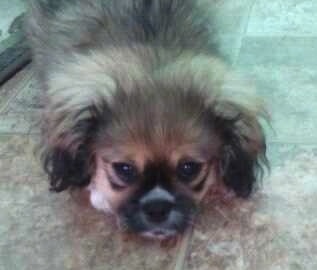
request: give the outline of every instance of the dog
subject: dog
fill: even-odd
[[[56,192],[76,188],[85,188],[89,190],[91,203],[96,209],[113,213],[128,230],[147,237],[162,238],[182,234],[192,221],[200,201],[213,186],[222,185],[240,197],[247,198],[255,188],[267,164],[265,135],[260,120],[266,116],[265,107],[247,90],[228,86],[231,76],[224,62],[215,56],[211,47],[208,19],[202,16],[202,12],[196,0],[31,0],[26,23],[26,30],[32,52],[35,70],[43,95],[44,108],[41,117],[41,156],[44,168],[49,177],[51,190]]]

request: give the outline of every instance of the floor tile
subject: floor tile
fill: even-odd
[[[218,200],[214,197],[204,203],[201,216],[195,228],[192,244],[188,258],[188,269],[240,270],[303,269],[315,269],[317,265],[317,260],[315,255],[317,251],[317,244],[315,237],[317,230],[317,212],[315,207],[317,192],[317,185],[315,180],[317,173],[317,150],[316,146],[309,149],[298,147],[296,153],[292,152],[283,157],[283,162],[272,169],[271,175],[264,178],[262,190],[253,196],[252,200],[244,201],[236,199],[228,200]]]
[[[237,61],[237,66],[252,67],[256,65],[292,65],[300,67],[316,67],[317,56],[316,52],[317,48],[317,37],[287,37],[283,36],[279,37],[273,37],[265,36],[263,37],[245,37],[242,44],[238,62]]]
[[[215,28],[213,29],[215,33],[230,34],[240,34],[243,32],[251,10],[253,0],[240,0],[242,1],[228,0],[225,1],[221,0],[219,1],[201,0],[207,8],[210,7],[210,18]]]
[[[297,0],[277,0],[273,1],[261,0],[256,0],[256,1],[251,13],[247,31],[247,35],[254,36],[317,36],[317,19],[316,15],[317,11],[317,1]]]
[[[296,143],[315,143],[317,139],[317,127],[315,123],[317,116],[316,106],[317,102],[317,94],[316,90],[317,80],[317,55],[313,54],[309,55],[316,46],[317,39],[313,38],[266,38],[245,38],[236,66],[237,69],[246,75],[246,77],[256,85],[259,95],[263,97],[267,104],[268,110],[272,117],[272,128],[267,128],[268,137],[269,141]]]
[[[317,144],[301,144],[295,143],[293,144],[285,142],[270,142],[268,146],[267,153],[268,159],[270,163],[270,165],[274,170],[274,168],[282,166],[285,162],[285,160],[291,160],[295,157],[299,155],[303,152],[311,152],[316,155],[317,153]]]
[[[49,192],[46,177],[42,172],[37,158],[33,153],[36,142],[36,137],[14,136],[8,136],[0,135],[0,241],[0,269],[42,269],[132,269],[172,269],[176,247],[162,248],[158,242],[148,241],[126,237],[116,227],[113,218],[98,212],[90,207],[84,194],[70,193],[53,194]]]
[[[11,79],[4,84],[0,86],[0,114],[4,112],[12,101],[18,94],[19,93],[28,86],[32,78],[33,73],[32,72],[29,67],[23,70],[17,74]]]
[[[37,124],[38,123],[38,119],[37,115],[31,113],[21,114],[23,113],[19,114],[13,113],[15,114],[9,114],[1,115],[0,113],[0,134],[28,134],[35,133],[35,134],[39,132],[39,128]]]
[[[19,114],[23,114],[27,112],[32,112],[36,113],[39,110],[40,106],[40,102],[41,92],[37,85],[36,81],[31,70],[30,69],[31,76],[30,74],[29,80],[25,82],[24,86],[18,88],[19,90],[17,94],[7,103],[6,107],[2,108],[1,114],[8,114],[12,113]]]
[[[273,141],[295,143],[315,143],[317,140],[317,127],[316,123],[317,115],[316,107],[317,101],[317,94],[316,90],[317,80],[317,69],[307,68],[301,68],[294,66],[257,66],[253,67],[251,71],[247,71],[254,81],[256,81],[258,93],[265,99],[267,106],[272,118],[271,127],[266,129],[269,137],[269,141]]]
[[[247,24],[253,1],[253,0],[233,1],[235,0],[223,1],[201,0],[203,8],[208,11],[208,15],[210,19],[210,41],[216,49],[215,52],[231,64],[235,61],[241,45],[241,40],[245,30]]]

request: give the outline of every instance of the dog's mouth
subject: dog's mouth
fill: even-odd
[[[141,233],[141,236],[148,238],[155,239],[163,240],[177,235],[178,233],[176,230],[172,229],[166,229],[159,228],[155,229]]]
[[[158,239],[164,239],[175,236],[184,232],[191,222],[192,218],[190,217],[185,217],[178,219],[173,220],[173,217],[166,221],[161,223],[156,223],[147,221],[142,215],[135,214],[135,215],[129,217],[125,216],[120,218],[120,223],[126,230],[140,235],[147,238]]]

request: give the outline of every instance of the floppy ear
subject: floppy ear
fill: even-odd
[[[58,125],[64,125],[64,122],[54,126],[55,130],[50,128],[43,133],[45,143],[42,154],[43,167],[49,178],[51,190],[58,192],[62,191],[70,187],[83,187],[89,184],[91,178],[94,171],[94,158],[91,147],[94,138],[99,126],[99,117],[94,107],[91,107],[81,111],[77,115],[73,115],[71,120],[74,124],[68,127],[65,125],[62,132],[57,132],[58,129],[63,129]]]
[[[226,186],[234,191],[238,197],[248,197],[254,188],[256,181],[263,176],[264,168],[269,166],[266,156],[266,144],[263,130],[258,120],[259,113],[255,110],[250,110],[246,107],[230,101],[220,101],[215,107],[215,122],[216,128],[222,141],[222,146],[220,150],[219,170],[219,174]]]

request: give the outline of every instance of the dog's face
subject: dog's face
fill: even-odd
[[[91,183],[92,201],[101,207],[94,200],[94,196],[104,197],[103,202],[107,202],[109,208],[118,215],[121,225],[143,235],[157,237],[166,237],[183,231],[192,220],[198,202],[208,188],[216,180],[216,167],[220,145],[220,141],[209,123],[207,109],[199,96],[190,91],[177,94],[162,88],[160,92],[156,91],[146,94],[139,92],[130,94],[111,108],[111,119],[98,131],[94,144],[96,164],[96,172]]]
[[[151,148],[146,149],[144,145],[137,144],[133,146],[129,145],[120,145],[119,149],[111,148],[116,154],[112,155],[106,150],[97,157],[97,173],[93,180],[95,190],[107,200],[111,209],[117,213],[123,226],[126,226],[134,231],[150,236],[165,236],[174,234],[178,232],[182,232],[192,219],[199,196],[213,179],[213,161],[199,153],[194,155],[190,148],[196,148],[193,146],[179,146],[169,152],[163,153],[157,156],[153,153]]]

